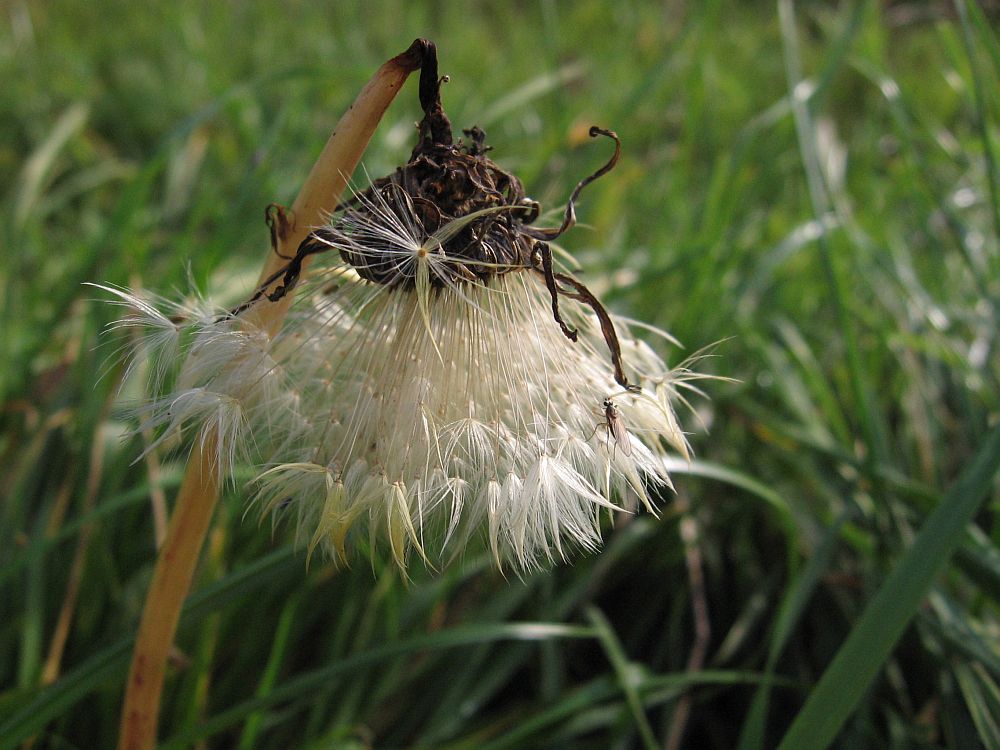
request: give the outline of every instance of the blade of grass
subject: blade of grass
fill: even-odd
[[[656,750],[658,746],[654,733],[646,715],[636,685],[636,674],[637,666],[630,662],[621,643],[608,620],[596,607],[588,606],[586,612],[587,617],[595,629],[598,639],[603,647],[606,655],[614,670],[616,677],[643,743],[647,750]]]
[[[49,722],[60,716],[75,703],[96,690],[112,678],[117,678],[124,673],[135,638],[130,637],[97,653],[86,661],[65,674],[54,684],[40,691],[22,707],[9,713],[0,727],[0,750],[10,750],[41,731]],[[301,561],[290,549],[282,549],[265,557],[192,595],[185,606],[181,622],[197,620],[212,612],[221,610],[238,599],[298,573],[301,569]]]
[[[988,631],[984,632],[976,621],[970,618],[968,609],[952,597],[939,586],[929,594],[927,602],[930,606],[920,611],[920,622],[923,629],[932,634],[952,658],[959,656],[971,663],[976,663],[985,668],[995,675],[1000,676],[1000,652],[996,647],[996,638]]]
[[[854,512],[849,509],[843,512],[828,529],[819,547],[810,559],[807,566],[789,588],[781,603],[771,638],[765,670],[765,679],[756,691],[740,736],[739,750],[756,750],[763,747],[766,736],[766,723],[772,685],[769,679],[795,625],[803,613],[810,598],[830,564],[843,526]]]
[[[256,692],[258,697],[266,696],[273,688],[289,645],[289,638],[294,617],[302,596],[295,596],[283,608],[274,636],[271,650]],[[264,717],[263,712],[257,712],[248,716],[239,743],[239,750],[251,750],[255,747]]]
[[[984,747],[991,748],[1000,747],[1000,688],[981,665],[974,662],[963,662],[955,665],[954,672]]]
[[[975,106],[973,112],[974,121],[979,131],[987,173],[987,187],[990,197],[990,206],[995,238],[1000,238],[1000,173],[998,173],[997,161],[987,121],[987,114],[989,107],[984,81],[974,43],[972,25],[968,16],[966,0],[955,0],[954,4],[959,18],[963,33],[962,37],[970,69]],[[992,256],[992,267],[995,279],[1000,270],[1000,254],[994,246]]]
[[[995,600],[1000,601],[1000,551],[978,527],[972,526],[969,530],[967,543],[956,552],[955,562],[969,579],[982,589],[983,593],[991,597]]]
[[[299,675],[276,687],[266,695],[253,698],[219,713],[191,731],[172,736],[160,746],[160,750],[168,750],[190,747],[194,741],[211,735],[242,720],[256,711],[310,694],[338,675],[352,672],[368,665],[380,662],[395,656],[429,650],[479,644],[494,640],[544,640],[554,638],[586,639],[595,637],[595,631],[592,627],[574,626],[549,623],[513,623],[462,627],[445,630],[404,640],[390,642],[361,653],[357,653],[316,670]]]
[[[1000,465],[1000,427],[996,427],[920,531],[914,542],[868,605],[846,641],[822,676],[781,742],[780,750],[804,747],[823,748],[830,744],[876,676],[938,575],[966,534],[966,528],[991,486]]]
[[[78,102],[69,106],[59,119],[46,139],[25,163],[16,193],[17,197],[14,212],[15,223],[19,226],[24,224],[44,190],[46,183],[50,180],[57,157],[66,144],[84,128],[90,108],[84,103]]]
[[[554,704],[542,707],[535,713],[519,717],[513,729],[489,742],[478,736],[444,746],[441,750],[501,750],[539,745],[537,741],[545,730],[561,724],[569,729],[559,737],[571,742],[592,731],[617,723],[623,707],[610,700],[621,695],[620,686],[609,677],[600,677],[572,691],[564,692],[560,700]],[[762,677],[755,673],[715,670],[706,670],[696,673],[676,673],[660,675],[644,675],[636,679],[636,689],[643,697],[642,704],[646,707],[655,707],[676,700],[677,696],[698,686],[718,685],[730,687],[744,685],[760,684]],[[790,680],[778,679],[782,686],[791,686]]]
[[[821,233],[817,240],[839,331],[844,344],[851,387],[868,450],[866,458],[872,464],[889,465],[889,454],[870,385],[866,376],[856,335],[848,313],[849,296],[826,235]],[[807,92],[811,87],[803,77],[799,52],[794,4],[791,0],[779,0],[778,5],[787,80],[798,141],[814,217],[820,220],[830,212],[830,201],[825,184],[817,150],[814,124],[807,99]]]
[[[790,505],[780,494],[763,483],[744,473],[717,463],[695,459],[688,461],[674,457],[666,457],[663,462],[665,467],[670,474],[684,474],[712,479],[737,487],[761,499],[777,511],[778,520],[793,539],[795,527]]]
[[[970,16],[972,22],[980,33],[981,39],[989,54],[996,72],[1000,72],[1000,43],[989,20],[986,16],[983,9],[978,3],[968,2],[965,7]]]
[[[62,526],[56,534],[49,536],[42,534],[32,535],[30,544],[0,568],[0,585],[5,585],[13,576],[30,563],[35,554],[48,555],[62,543],[78,534],[89,524],[95,523],[112,516],[131,506],[140,504],[149,498],[150,488],[149,484],[143,484],[104,500],[98,507],[90,510]],[[160,485],[167,489],[179,484],[180,478],[176,473],[170,472]]]

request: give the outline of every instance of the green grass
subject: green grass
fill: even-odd
[[[975,3],[615,3],[572,3],[380,4],[265,4],[8,3],[0,29],[0,577],[0,747],[113,747],[131,644],[155,556],[150,494],[178,488],[184,453],[161,455],[162,473],[153,477],[130,428],[126,400],[141,395],[135,382],[119,396],[118,340],[100,333],[116,312],[82,282],[141,283],[166,293],[196,285],[236,299],[249,290],[267,245],[264,206],[290,202],[333,124],[377,66],[421,35],[438,43],[448,112],[457,126],[483,125],[499,162],[518,172],[532,196],[553,207],[607,155],[578,136],[590,123],[614,128],[625,145],[619,168],[587,190],[577,208],[584,227],[564,236],[587,281],[615,310],[668,329],[692,351],[722,340],[701,367],[736,381],[705,383],[709,395],[686,420],[697,459],[674,467],[677,495],[664,494],[660,519],[642,515],[608,530],[603,552],[523,579],[502,577],[478,551],[441,573],[412,568],[409,582],[380,561],[334,572],[245,514],[245,492],[230,488],[221,504],[178,635],[160,729],[164,747],[319,748],[646,748],[682,731],[683,747],[937,747],[1000,747],[1000,526],[997,522],[1000,394],[1000,183],[1000,46],[993,17]],[[388,112],[364,161],[370,175],[385,174],[408,155],[419,109],[413,81]],[[695,639],[694,564],[702,574],[711,632],[703,665],[687,670]],[[70,626],[54,683],[42,681],[63,610]]]

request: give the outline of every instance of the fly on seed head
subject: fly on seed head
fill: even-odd
[[[614,438],[615,448],[620,448],[624,456],[628,457],[632,454],[630,438],[619,408],[614,402],[612,397],[606,397],[602,403],[604,421],[597,424],[591,437],[603,426],[607,433],[607,442],[609,446]]]

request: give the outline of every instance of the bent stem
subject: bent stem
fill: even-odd
[[[212,433],[203,435],[192,450],[166,539],[158,557],[141,618],[126,688],[119,735],[119,750],[150,750],[155,747],[158,715],[168,653],[172,644],[180,614],[219,495],[220,470],[214,458],[218,436]],[[282,263],[281,255],[289,255],[286,248],[294,250],[315,226],[321,225],[337,205],[348,180],[357,165],[381,117],[410,73],[420,68],[424,61],[436,55],[433,43],[418,39],[403,53],[388,61],[377,71],[336,126],[293,205],[291,215],[274,234],[276,242],[265,263],[261,279],[267,279]],[[264,297],[243,316],[247,325],[256,326],[273,335],[280,329],[293,296],[291,292],[274,303]]]

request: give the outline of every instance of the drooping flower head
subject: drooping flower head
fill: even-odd
[[[457,144],[441,105],[436,59],[430,58],[421,72],[419,141],[407,164],[354,195],[323,227],[316,228],[280,270],[234,310],[166,315],[142,295],[115,292],[139,312],[122,323],[147,325],[152,331],[145,353],[182,350],[187,354],[173,388],[146,407],[146,420],[169,434],[188,428],[219,439],[217,461],[224,467],[243,458],[262,467],[254,486],[255,501],[265,512],[294,517],[310,548],[322,547],[338,560],[347,560],[353,539],[368,534],[373,547],[385,542],[400,567],[415,554],[432,563],[460,553],[471,540],[484,537],[496,562],[526,569],[564,558],[573,548],[596,549],[603,515],[640,504],[653,511],[649,487],[669,484],[662,457],[669,448],[686,457],[688,445],[672,410],[691,373],[668,368],[651,346],[635,337],[626,322],[611,315],[581,281],[557,269],[548,243],[575,224],[575,202],[583,187],[615,166],[621,148],[615,133],[592,127],[591,135],[612,138],[616,150],[606,165],[576,186],[559,227],[535,227],[540,212],[517,178],[489,159],[483,131],[473,127]],[[298,287],[285,327],[274,336],[254,325],[247,311],[289,296]],[[273,232],[289,219],[281,208],[269,213]]]

